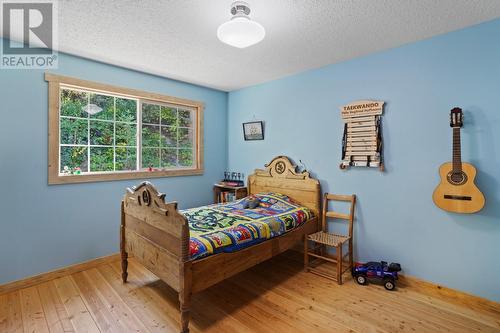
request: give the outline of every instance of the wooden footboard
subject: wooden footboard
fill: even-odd
[[[122,203],[121,239],[122,273],[123,282],[127,281],[127,259],[129,254],[178,292],[181,306],[181,313],[182,331],[187,332],[191,291],[191,263],[189,259],[189,229],[187,219],[177,211],[177,202],[165,203],[165,195],[158,192],[151,183],[145,182],[132,189],[128,189]]]

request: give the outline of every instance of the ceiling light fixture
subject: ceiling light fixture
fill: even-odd
[[[265,36],[265,30],[262,25],[257,22],[251,20],[249,16],[250,10],[248,3],[241,1],[235,1],[231,6],[231,13],[233,16],[231,20],[220,25],[217,31],[217,37],[223,42],[234,47],[245,48],[260,42]]]

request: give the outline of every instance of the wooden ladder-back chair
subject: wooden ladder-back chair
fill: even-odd
[[[338,195],[325,193],[323,201],[322,218],[322,227],[321,231],[305,236],[304,243],[304,264],[305,270],[336,281],[342,285],[342,274],[353,267],[353,225],[356,199],[356,195]],[[346,220],[349,222],[348,231],[348,235],[341,235],[328,232],[328,227],[327,218],[333,218]],[[335,263],[337,263],[336,276],[319,270],[311,266],[309,260],[309,256]],[[328,210],[328,205],[330,201],[337,201],[350,202],[349,215]],[[326,250],[327,247],[335,247],[335,256],[329,255]],[[348,252],[343,257],[343,245],[348,243]],[[343,268],[343,259],[348,255],[348,263]],[[315,244],[312,253],[308,243],[311,241]]]

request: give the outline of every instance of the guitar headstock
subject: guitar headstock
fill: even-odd
[[[450,112],[450,126],[454,128],[461,128],[463,125],[463,113],[461,108],[455,107]]]

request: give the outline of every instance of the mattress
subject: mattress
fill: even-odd
[[[259,199],[259,205],[253,209],[245,208],[248,197],[233,202],[199,207],[180,211],[188,220],[190,231],[190,239],[189,250],[191,259],[199,259],[216,253],[237,251],[274,237],[280,236],[301,225],[313,217],[311,210],[296,203],[286,195],[275,193],[263,193],[252,195]]]

